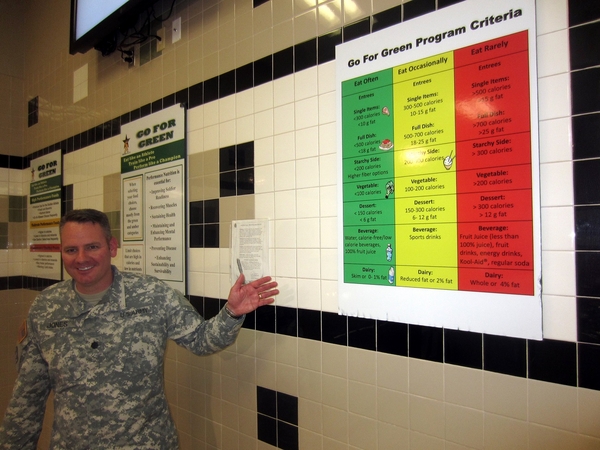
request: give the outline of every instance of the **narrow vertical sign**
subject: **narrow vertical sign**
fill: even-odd
[[[185,248],[185,221],[186,201],[185,189],[186,157],[185,132],[185,109],[177,105],[122,126],[123,153],[121,159],[122,200],[121,217],[121,240],[124,270],[151,275],[167,282],[182,292],[186,292]]]
[[[530,0],[496,4],[490,16],[489,1],[471,0],[337,47],[340,154],[340,248],[342,252],[339,278],[340,313],[530,338],[541,338],[541,311],[539,205],[537,139],[537,93],[535,81],[535,26],[534,2]]]

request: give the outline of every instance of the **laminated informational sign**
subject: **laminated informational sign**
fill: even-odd
[[[121,159],[121,242],[124,270],[154,276],[166,282],[181,292],[186,294],[186,234],[185,230],[186,194],[185,174],[186,168],[185,109],[178,104],[122,126],[121,133],[123,145]]]
[[[535,0],[492,2],[481,0],[468,0],[336,47],[338,86],[339,250],[339,312],[346,315],[534,339],[542,339],[540,210],[535,15]]]

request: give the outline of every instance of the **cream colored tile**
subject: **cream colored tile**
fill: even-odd
[[[377,390],[375,386],[371,384],[359,383],[360,382],[348,381],[348,408],[349,412],[372,419],[377,419]]]
[[[312,371],[321,372],[322,350],[322,345],[321,341],[318,341],[306,339],[298,339],[298,364],[300,368],[304,368]]]
[[[577,389],[579,409],[579,432],[596,438],[600,438],[600,427],[597,425],[600,424],[600,391],[595,391],[587,389]]]
[[[529,427],[529,448],[534,449],[593,449],[598,444],[598,440],[592,441],[580,436],[575,433],[531,423]]]
[[[482,411],[454,405],[446,404],[445,411],[446,416],[445,433],[445,438],[452,443],[463,445],[469,448],[484,449],[484,415]]]
[[[321,403],[299,398],[298,403],[298,421],[300,429],[306,429],[321,435],[323,427],[323,416]]]
[[[358,415],[352,414],[348,414],[349,445],[356,448],[365,449],[374,448],[377,442],[377,421],[375,420]]]
[[[322,367],[323,373],[336,376],[343,378],[347,378],[348,354],[348,350],[347,347],[327,343],[323,343],[322,350]]]
[[[276,364],[276,372],[277,370],[276,379],[277,377],[276,389],[278,392],[282,392],[293,396],[298,397],[298,371],[297,366],[291,366],[283,364]]]
[[[320,402],[322,401],[322,387],[321,383],[322,379],[320,372],[316,372],[304,369],[298,369],[298,396],[305,399]]]
[[[511,450],[523,448],[527,448],[528,440],[528,424],[526,421],[518,420],[494,414],[484,413],[484,448],[492,450]]]
[[[379,422],[378,425],[378,450],[393,450],[406,449],[410,448],[409,441],[409,433],[408,429],[399,427],[385,423]]]
[[[576,432],[578,427],[577,420],[577,388],[532,380],[528,380],[529,396],[529,419],[531,422],[568,431]]]
[[[336,408],[324,405],[322,408],[323,418],[322,424],[323,426],[323,437],[331,439],[343,443],[348,443],[348,417],[347,412]],[[324,445],[325,448],[339,448],[327,445]]]
[[[402,392],[408,392],[408,358],[399,356],[382,353],[377,353],[377,386]]]
[[[436,438],[443,439],[445,435],[445,416],[444,403],[439,401],[412,395],[409,398],[409,418],[411,431],[415,431]],[[411,437],[411,447],[412,445],[412,435]]]
[[[413,358],[409,360],[409,392],[414,395],[431,398],[437,400],[443,400],[444,384],[444,379],[443,377],[444,365],[437,363]]]
[[[410,450],[445,450],[445,444],[444,440],[439,438],[411,430],[409,438],[410,440]]]
[[[299,444],[300,448],[304,448],[314,450],[323,450],[323,440],[321,435],[305,429],[300,427],[299,432]]]
[[[483,410],[483,371],[451,365],[444,365],[444,393],[446,402],[458,405]]]
[[[377,418],[379,422],[387,423],[397,427],[408,428],[409,426],[409,398],[408,394],[402,393],[397,391],[380,388],[377,388]]]
[[[523,420],[527,420],[527,379],[489,372],[484,372],[484,411],[493,413],[516,419]]]
[[[345,379],[324,374],[322,377],[322,398],[323,404],[331,407],[346,411],[348,407],[348,383]]]
[[[363,383],[373,385],[376,383],[377,368],[377,353],[375,352],[349,347],[348,350],[348,372],[349,380]]]

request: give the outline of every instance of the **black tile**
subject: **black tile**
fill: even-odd
[[[552,340],[534,341],[529,339],[528,344],[528,378],[553,383],[572,386],[577,386],[577,369],[576,344],[572,342],[568,342]]]
[[[236,168],[238,169],[249,168],[254,166],[254,141],[244,143],[236,145]]]
[[[298,425],[298,398],[288,394],[277,392],[277,419],[281,420],[294,425]]]
[[[484,334],[483,337],[484,354],[483,365],[484,370],[524,378],[527,376],[527,343],[524,339],[502,336]]]
[[[377,351],[401,356],[408,356],[408,325],[403,323],[390,322],[386,321],[377,321]]]
[[[246,314],[246,316],[242,325],[242,328],[253,330],[255,329],[256,321],[256,314],[254,310],[253,312]]]
[[[297,336],[298,329],[297,316],[297,308],[292,308],[280,306],[275,306],[276,320],[276,333],[279,334],[295,337]]]
[[[317,39],[315,38],[308,41],[295,45],[294,51],[294,55],[295,61],[294,68],[295,72],[297,72],[313,67],[317,64]]]
[[[220,312],[221,308],[219,299],[211,298],[204,298],[204,317],[207,321],[211,318],[216,316]]]
[[[569,0],[569,26],[572,26],[592,21],[600,18],[600,3],[596,0]]]
[[[256,330],[266,332],[275,333],[275,321],[276,323],[275,307],[271,305],[267,305],[260,308],[255,311],[256,315]]]
[[[598,65],[600,64],[600,22],[596,22],[585,25],[569,29],[569,35],[570,57],[571,70],[582,69]]]
[[[397,6],[389,9],[379,13],[373,15],[372,33],[388,27],[401,23],[402,19],[402,4]]]
[[[574,199],[575,205],[600,204],[600,189],[598,189],[598,181],[600,178],[600,159],[590,159],[592,160],[574,161],[573,164],[573,169]]]
[[[415,325],[409,325],[409,357],[427,360],[435,362],[443,363],[443,329],[425,326]]]
[[[189,244],[190,248],[204,248],[204,225],[189,225]]]
[[[403,22],[425,14],[435,11],[435,0],[413,0],[403,4],[404,9]]]
[[[578,351],[579,387],[597,390],[600,390],[600,345],[584,344],[580,343],[578,346]]]
[[[249,195],[254,193],[254,168],[240,170],[236,172],[236,179],[237,195]]]
[[[204,214],[203,223],[218,223],[220,215],[219,203],[219,199],[214,199],[210,200],[204,200],[203,205]]]
[[[250,89],[254,86],[254,78],[253,74],[254,72],[254,68],[253,63],[249,63],[235,70],[235,80],[236,92],[241,92],[245,90]]]
[[[219,173],[220,193],[220,197],[228,197],[237,195],[236,184],[236,174],[234,170],[229,172]]]
[[[188,102],[188,89],[186,88],[179,91],[175,94],[175,102],[178,104],[183,104],[189,107]]]
[[[312,340],[321,341],[321,311],[301,309],[298,309],[298,337]]]
[[[274,418],[277,418],[277,392],[273,390],[259,386],[257,386],[257,412],[264,415]]]
[[[191,108],[202,105],[204,103],[203,98],[203,91],[204,87],[202,81],[190,87],[188,91],[188,107]]]
[[[438,5],[438,9],[453,5],[461,2],[465,0],[437,0]]]
[[[204,317],[204,301],[203,297],[198,296],[190,295],[189,299],[190,303],[199,314],[203,317]]]
[[[232,145],[233,146],[224,147],[219,150],[219,172],[223,172],[235,170],[236,166],[236,147]]]
[[[219,98],[223,98],[230,95],[234,94],[236,92],[235,87],[235,83],[236,79],[235,74],[235,70],[230,71],[223,74],[219,75],[218,79],[219,79],[218,85],[219,91]]]
[[[165,109],[174,105],[175,105],[176,101],[176,99],[175,94],[171,94],[164,97],[163,96],[162,103],[163,109]]]
[[[483,369],[482,359],[483,341],[481,333],[461,331],[459,330],[444,329],[444,363],[477,369]]]
[[[336,30],[325,35],[317,37],[318,57],[318,64],[322,64],[331,61],[335,60],[335,47],[342,43],[342,34],[341,30]]]
[[[274,80],[293,74],[294,70],[294,51],[293,47],[289,47],[274,54],[273,57],[273,80]]]
[[[571,75],[572,107],[572,114],[576,115],[600,111],[600,68],[591,68],[570,73]]]
[[[204,248],[219,248],[219,224],[204,224]]]
[[[132,122],[142,117],[140,108],[137,108],[129,112],[130,118],[130,122]],[[82,146],[84,146],[83,143],[82,141]],[[87,140],[86,143],[85,145],[87,145]]]
[[[600,114],[596,113],[572,117],[573,159],[577,159],[596,158],[600,157]]]
[[[204,209],[204,205],[203,201],[195,201],[189,203],[189,222],[191,225],[198,224],[203,224]]]
[[[255,8],[263,4],[268,2],[270,0],[253,0],[253,7]]]
[[[361,349],[375,351],[376,349],[376,321],[373,319],[354,317],[348,317],[348,346]]]
[[[271,54],[254,62],[254,86],[258,86],[273,80],[273,58]]]
[[[217,100],[219,97],[219,76],[206,80],[204,83],[203,91],[204,95],[203,97],[204,103],[208,103]]]
[[[141,117],[145,117],[151,114],[152,113],[151,104],[147,104],[140,107],[140,115]]]
[[[152,113],[154,113],[162,110],[163,108],[163,104],[162,99],[159,99],[151,103],[151,109]]]
[[[343,42],[348,42],[366,35],[370,34],[371,29],[369,16],[354,23],[347,25],[343,27]]]
[[[329,312],[322,312],[322,341],[328,343],[346,346],[347,344],[347,317],[345,316]]]
[[[575,224],[575,250],[600,250],[600,206],[577,206],[574,208]]]
[[[267,443],[275,447],[277,446],[277,421],[273,418],[260,414],[258,414],[257,421],[257,435],[259,440]]]
[[[129,123],[131,120],[131,113],[129,112],[120,116],[119,121],[121,126]]]
[[[578,296],[593,297],[600,297],[600,278],[598,275],[598,267],[600,267],[600,253],[596,252],[580,251],[575,253],[576,269],[576,293]]]
[[[577,341],[582,342],[600,344],[600,299],[594,298],[578,297],[576,301],[577,303]]]
[[[299,450],[299,438],[298,427],[289,424],[278,420],[277,425],[277,447],[283,450]]]

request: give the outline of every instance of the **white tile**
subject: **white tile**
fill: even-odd
[[[271,137],[273,134],[274,125],[273,120],[273,110],[269,109],[262,111],[255,114],[255,128],[254,135],[257,140],[262,138]]]
[[[319,280],[320,278],[320,258],[319,249],[305,249],[299,248],[297,251],[297,276],[300,278],[305,278]]]
[[[255,218],[262,218],[275,219],[275,211],[274,192],[267,192],[269,193],[255,194]]]
[[[302,188],[315,187],[319,186],[319,161],[318,157],[310,157],[312,158],[296,159],[296,174],[295,176],[297,188]]]
[[[295,143],[294,132],[288,132],[286,133],[278,134],[274,136],[273,140],[274,144],[274,161],[277,162],[290,161],[295,159]]]
[[[296,212],[296,206],[295,193],[292,189],[287,191],[277,192],[275,194],[275,219],[282,219],[295,218]]]
[[[202,272],[205,270],[204,261],[204,248],[189,248],[188,253],[188,272]]]
[[[319,122],[319,97],[314,96],[309,98],[295,102],[295,108],[294,112],[295,116],[295,129],[299,130],[300,129],[317,126]]]
[[[206,248],[204,252],[204,260],[205,258],[204,265],[206,272],[217,273],[219,272],[220,261],[219,248]]]
[[[321,223],[320,228],[321,234],[320,241],[321,249],[330,248],[334,249],[337,248],[338,241],[337,224],[337,217],[325,217],[321,219]]]
[[[219,123],[219,143],[218,148],[221,148],[234,145],[238,143],[236,136],[236,121],[232,119],[228,121]]]
[[[275,249],[275,277],[296,277],[296,249]]]
[[[545,295],[572,296],[576,295],[575,276],[575,256],[574,252],[562,251],[548,251],[542,250],[542,275],[543,291]]]
[[[568,27],[568,0],[549,0],[539,1],[536,2],[536,25],[538,35],[564,29]]]
[[[337,89],[336,70],[335,60],[327,63],[318,65],[318,94],[323,94],[329,92],[333,92]]]
[[[571,112],[570,76],[566,73],[542,78],[538,80],[539,120],[544,120],[569,116]]]
[[[204,278],[204,274],[200,272],[194,272],[190,270],[188,273],[188,290],[190,295],[201,296],[205,295]]]
[[[543,163],[549,162],[568,161],[572,160],[572,138],[571,117],[541,121],[539,124],[540,148],[540,162]]]
[[[320,244],[320,222],[319,218],[305,218],[303,219],[298,219],[297,234],[297,248],[319,248]]]
[[[254,113],[254,94],[253,89],[247,89],[241,92],[240,92],[235,95],[236,99],[235,105],[236,109],[236,117],[238,118],[245,117]]]
[[[236,95],[229,95],[220,99],[214,103],[219,103],[218,108],[219,116],[218,118],[220,123],[230,121],[236,119]]]
[[[203,146],[205,151],[217,149],[220,147],[220,138],[219,129],[220,129],[219,125],[212,125],[204,128],[204,142]]]
[[[274,108],[274,120],[273,133],[278,134],[290,132],[294,131],[295,118],[294,117],[294,105],[295,104],[291,103],[280,106]]]
[[[321,280],[321,297],[322,311],[327,312],[338,312],[338,288],[337,281],[331,280]]]
[[[337,217],[337,186],[333,185],[331,186],[322,186],[320,189],[320,215],[323,217]]]
[[[295,276],[296,275],[288,277],[281,275],[277,275],[278,288],[281,293],[275,297],[275,305],[280,306],[295,308],[299,307],[298,306],[298,295],[297,280]]]
[[[548,295],[542,295],[543,313],[543,335],[544,339],[550,339],[573,342],[577,342],[577,314],[576,301],[575,297],[571,297]]]
[[[204,106],[204,127],[215,125],[219,123],[219,101],[214,101],[212,102],[206,103],[202,106]]]
[[[275,191],[282,191],[291,189],[295,189],[296,185],[296,165],[294,161],[285,161],[287,162],[277,163],[274,166],[274,187]]]
[[[334,185],[337,181],[337,160],[335,154],[328,155],[320,156],[319,172],[320,180],[320,186]]]
[[[538,62],[537,67],[539,77],[544,77],[569,72],[570,68],[569,53],[569,38],[568,31],[565,29],[537,37],[537,58]]]
[[[256,166],[254,169],[255,186],[255,193],[259,193],[272,192],[274,189],[274,170],[273,165],[264,165],[260,166]]]
[[[298,287],[298,307],[304,309],[320,311],[321,307],[321,282],[317,279],[307,279],[299,278],[297,283]]]
[[[545,250],[555,250],[559,251],[563,250],[570,251],[575,251],[574,208],[568,206],[566,207],[551,207],[541,208],[541,228],[542,248]]]
[[[204,121],[203,112],[204,110],[202,106],[197,107],[188,110],[187,119],[187,125],[188,131],[200,129],[204,127]]]
[[[324,280],[337,280],[338,276],[338,254],[337,249],[321,249],[321,278]]]
[[[272,136],[254,140],[254,159],[255,167],[274,163],[274,140]]]
[[[336,123],[328,123],[330,124],[319,125],[319,154],[321,155],[335,153],[337,152]]]
[[[319,115],[318,116],[320,125],[328,123],[334,123],[336,120],[336,110],[337,112],[336,103],[336,94],[333,92],[319,95],[319,106],[318,104]]]
[[[317,94],[318,81],[317,83],[318,71],[317,66],[295,73],[294,77],[295,95],[295,100],[297,101],[318,95]]]
[[[290,75],[278,79],[273,82],[273,106],[276,108],[282,105],[290,104],[294,102],[294,94],[295,90],[294,83],[294,75]]]
[[[569,206],[574,204],[573,195],[573,185],[572,162],[563,162],[559,163],[549,163],[540,165],[541,207],[553,206]]]
[[[275,248],[296,248],[296,244],[297,224],[295,219],[286,219],[282,220],[274,220],[274,230]]]
[[[319,188],[315,187],[316,188],[311,188],[297,189],[296,193],[297,209],[297,217],[299,218],[318,217],[320,212],[320,203]]]
[[[256,113],[272,109],[274,105],[273,95],[273,83],[266,83],[252,89],[254,96],[254,110]]]
[[[244,117],[236,119],[236,142],[237,144],[246,142],[250,142],[254,140],[254,132],[255,128],[254,119],[254,115],[249,115]]]
[[[204,291],[202,295],[214,298],[220,298],[221,293],[220,288],[219,278],[216,273],[212,273],[206,272],[204,275]]]
[[[315,126],[302,129],[303,130],[297,130],[295,134],[295,138],[296,158],[304,158],[319,155],[319,128]]]

